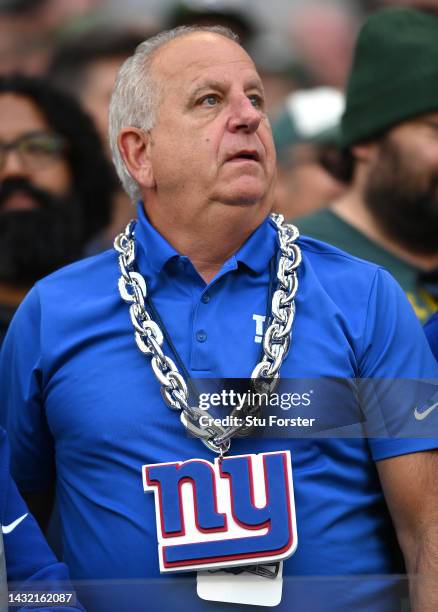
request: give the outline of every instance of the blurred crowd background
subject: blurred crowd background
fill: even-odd
[[[336,128],[344,107],[344,90],[358,30],[366,17],[378,9],[390,5],[438,10],[438,0],[247,0],[96,0],[0,0],[0,95],[0,185],[0,212],[8,207],[10,211],[24,210],[32,199],[51,197],[73,199],[79,212],[54,225],[50,236],[46,223],[30,221],[27,235],[23,236],[23,214],[16,228],[14,219],[0,219],[0,329],[2,317],[7,324],[13,311],[33,282],[53,269],[84,254],[93,254],[111,246],[114,237],[135,213],[119,186],[111,165],[107,136],[107,117],[110,94],[119,67],[141,41],[159,31],[183,24],[220,24],[229,26],[239,34],[242,42],[254,59],[265,84],[268,107],[278,153],[278,185],[274,207],[289,219],[302,216],[329,205],[345,188],[336,140]],[[62,222],[75,230],[64,234],[58,230]],[[65,181],[59,185],[60,164],[64,162]],[[19,130],[11,128],[14,124],[30,126]],[[23,96],[32,102],[23,106]]]
[[[284,83],[273,90],[273,111],[290,86],[323,84],[342,87],[349,65],[350,54],[357,30],[365,17],[371,12],[384,6],[408,6],[424,8],[437,6],[436,0],[269,0],[187,0],[180,2],[173,0],[41,0],[0,0],[0,55],[2,71],[18,70],[33,74],[44,74],[49,68],[54,55],[62,44],[97,28],[116,30],[120,32],[133,31],[143,38],[149,34],[184,22],[219,21],[235,27],[266,72],[284,76]]]
[[[365,17],[375,10],[388,5],[438,8],[438,0],[269,0],[186,0],[180,3],[173,0],[16,0],[0,0],[0,69],[2,74],[19,72],[29,75],[48,76],[55,86],[76,97],[85,111],[90,114],[107,149],[107,111],[110,94],[117,70],[125,58],[132,53],[138,43],[157,31],[188,23],[219,23],[228,25],[236,31],[256,62],[265,84],[270,115],[273,123],[279,157],[279,185],[277,195],[277,207],[289,217],[299,216],[325,205],[343,187],[319,162],[321,149],[330,164],[330,139],[315,143],[309,136],[322,132],[336,122],[342,110],[342,101],[330,90],[313,91],[312,102],[305,98],[294,107],[293,92],[323,87],[343,90],[350,65],[352,51],[357,32]],[[104,232],[90,248],[92,252],[108,244],[110,239],[132,213],[123,195],[119,192],[113,199],[111,219]]]

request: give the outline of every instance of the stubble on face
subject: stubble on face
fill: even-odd
[[[371,169],[366,182],[363,201],[384,234],[398,244],[413,253],[427,255],[438,253],[438,170],[418,164],[414,155],[410,154],[391,138],[390,133],[382,138],[378,155]]]

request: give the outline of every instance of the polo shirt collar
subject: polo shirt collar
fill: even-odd
[[[140,200],[137,207],[138,222],[136,228],[136,235],[140,249],[139,255],[141,268],[147,275],[157,275],[172,258],[178,258],[182,257],[161,235],[150,223],[144,210],[143,204]],[[224,265],[232,269],[237,268],[240,263],[256,273],[260,273],[265,270],[277,249],[277,230],[274,222],[268,217],[263,222],[250,236],[242,246]]]
[[[275,223],[268,217],[263,222],[250,236],[234,256],[237,262],[243,264],[256,273],[262,273],[267,267],[272,257],[277,251],[277,232]]]
[[[178,252],[172,247],[150,223],[146,215],[142,201],[139,201],[137,205],[137,212],[138,220],[135,231],[139,247],[140,268],[147,274],[151,276],[158,274],[169,260],[180,256]]]

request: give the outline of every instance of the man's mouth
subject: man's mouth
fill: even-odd
[[[232,154],[227,158],[227,162],[244,162],[246,161],[259,162],[260,158],[259,154],[256,150],[244,149]]]
[[[16,191],[5,198],[0,204],[0,213],[22,211],[26,211],[39,209],[39,205],[32,196],[28,194],[23,191]]]

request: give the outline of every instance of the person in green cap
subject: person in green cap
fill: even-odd
[[[329,208],[296,221],[301,232],[331,243],[344,250],[385,267],[392,273],[405,291],[419,319],[424,323],[438,308],[438,14],[405,8],[391,8],[378,11],[370,16],[359,33],[346,93],[346,108],[341,121],[339,140],[342,151],[338,173],[348,184],[348,188]]]

